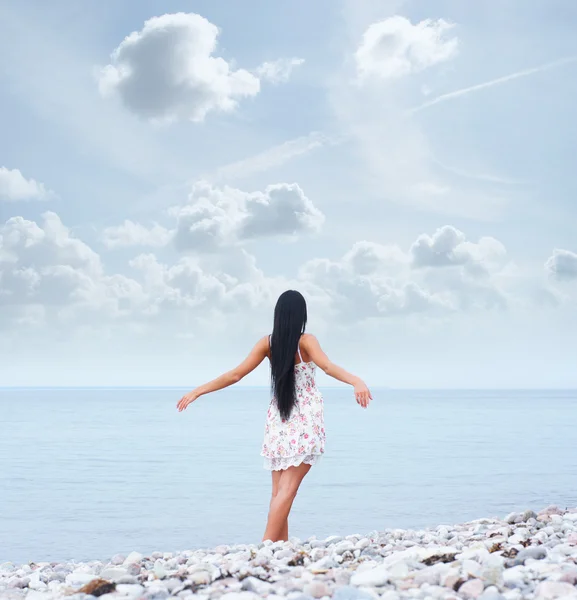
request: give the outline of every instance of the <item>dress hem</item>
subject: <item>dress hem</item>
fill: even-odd
[[[272,458],[264,456],[263,468],[270,471],[274,471],[285,470],[291,467],[296,467],[302,464],[314,465],[318,463],[322,456],[322,453],[315,453],[313,454],[288,456],[284,457],[274,457]]]

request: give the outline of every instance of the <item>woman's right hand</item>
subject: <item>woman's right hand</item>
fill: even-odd
[[[186,394],[181,398],[177,404],[177,408],[179,412],[184,411],[188,406],[190,404],[195,401],[198,397],[196,390],[193,391]]]
[[[354,393],[357,403],[365,409],[369,404],[372,399],[371,393],[365,383],[361,379],[354,387]]]

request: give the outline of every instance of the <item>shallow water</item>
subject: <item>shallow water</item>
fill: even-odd
[[[259,454],[268,399],[268,389],[235,387],[200,399],[182,414],[174,407],[183,390],[135,389],[0,390],[0,562],[106,558],[117,552],[169,550],[211,546],[221,543],[256,542],[262,535],[269,498],[270,474],[263,469]],[[546,504],[577,505],[575,445],[577,426],[577,391],[374,391],[375,400],[367,411],[357,407],[348,388],[324,389],[328,453],[307,476],[292,510],[291,535],[300,536],[360,533],[392,527],[420,527],[460,521],[527,508],[542,509]]]

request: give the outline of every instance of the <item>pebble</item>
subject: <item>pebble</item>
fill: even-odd
[[[371,600],[375,597],[363,590],[352,586],[345,586],[338,588],[332,596],[333,600]]]
[[[485,588],[484,592],[478,597],[478,600],[505,600],[505,597],[500,593],[498,588],[494,586],[490,586]]]
[[[116,554],[106,562],[31,563],[23,565],[6,562],[0,563],[0,599],[8,600],[94,600],[95,596],[79,593],[90,582],[101,590],[114,585],[116,590],[99,595],[100,600],[167,600],[172,597],[184,600],[256,600],[263,597],[272,600],[456,600],[577,600],[577,509],[565,510],[552,506],[536,513],[530,510],[511,513],[502,519],[490,518],[424,530],[391,529],[371,532],[367,535],[332,536],[323,540],[310,538],[304,542],[294,538],[287,542],[227,546],[223,545],[207,550],[187,550],[175,553],[167,552]]]
[[[526,548],[518,553],[512,562],[512,566],[524,564],[529,559],[539,560],[543,559],[547,557],[547,550],[542,546],[535,546]]]
[[[570,584],[565,582],[546,581],[538,584],[535,594],[535,598],[542,600],[553,600],[561,598],[566,598],[577,597],[577,588]]]
[[[463,598],[470,599],[477,599],[482,594],[484,590],[484,586],[483,582],[479,579],[470,579],[458,588],[458,592]]]
[[[303,592],[313,598],[318,599],[331,595],[330,590],[327,584],[323,581],[314,581],[304,586]]]
[[[118,581],[125,577],[129,576],[127,569],[116,567],[109,567],[111,568],[106,568],[102,570],[99,574],[100,578],[108,580],[114,582]]]
[[[127,565],[135,563],[141,563],[143,560],[143,555],[137,552],[131,552],[125,559],[123,565]]]
[[[350,582],[352,586],[360,586],[377,587],[385,585],[389,580],[389,572],[386,568],[381,566],[368,570],[358,571],[352,575]]]

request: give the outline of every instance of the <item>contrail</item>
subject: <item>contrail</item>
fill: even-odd
[[[510,81],[528,76],[572,63],[577,62],[577,56],[571,56],[548,63],[537,67],[526,69],[476,85],[440,95],[408,111],[412,114],[437,104],[457,98],[487,88],[506,83]]]

